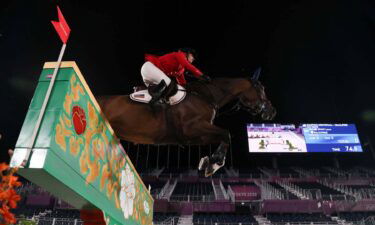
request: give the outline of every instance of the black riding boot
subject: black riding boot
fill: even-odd
[[[174,95],[178,92],[178,88],[177,83],[173,80],[172,79],[170,83],[165,90],[165,96],[166,100],[170,99],[168,98]]]
[[[161,81],[159,84],[151,86],[149,86],[148,91],[152,98],[149,103],[151,105],[155,104],[156,102],[160,100],[163,95],[165,90],[167,87],[166,81],[162,80]]]

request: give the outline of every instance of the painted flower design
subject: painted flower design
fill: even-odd
[[[86,128],[86,118],[84,110],[79,106],[74,106],[72,110],[72,118],[74,127],[77,134],[79,135],[83,133],[85,133],[84,132]]]
[[[144,210],[147,215],[149,214],[149,205],[147,201],[145,199],[144,204]]]
[[[129,164],[126,164],[125,169],[126,170],[122,170],[121,175],[121,189],[119,199],[120,197],[120,203],[125,219],[132,215],[133,211],[133,205],[135,197],[135,188],[134,183],[135,181],[133,172],[130,169]]]

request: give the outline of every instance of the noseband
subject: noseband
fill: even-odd
[[[218,112],[220,102],[215,104],[211,101],[208,101],[213,107],[217,113],[216,112],[216,117],[223,115],[230,115],[241,110],[247,111],[248,112],[254,114],[254,108],[246,106],[241,100],[242,99],[238,98],[237,99],[231,108],[222,112]],[[262,96],[261,92],[262,92],[263,87],[260,83],[260,82],[256,80],[251,79],[248,81],[250,81],[256,91],[258,95],[258,96]],[[266,108],[266,103],[267,101],[261,98],[260,98],[255,107],[258,106],[258,112],[255,113],[259,113],[262,111]],[[214,99],[214,95],[211,90],[208,84],[203,82],[199,82],[205,86],[209,93],[211,99]],[[229,93],[228,93],[212,83],[209,84],[211,85],[219,90],[223,91],[225,96],[226,94],[231,94]],[[199,95],[198,93],[195,94]]]
[[[253,107],[246,106],[246,105],[239,100],[238,102],[239,106],[239,108],[244,110],[250,113],[254,114],[254,109],[254,108],[258,106],[257,112],[255,112],[255,114],[262,112],[266,107],[267,100],[263,99],[262,96],[263,87],[259,81],[254,79],[249,79],[249,80],[253,86],[256,92],[259,97],[259,99]]]

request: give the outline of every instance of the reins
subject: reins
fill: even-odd
[[[222,89],[213,83],[211,81],[210,83],[200,82],[198,81],[199,83],[205,86],[209,93],[212,101],[207,100],[209,104],[213,105],[213,106],[216,112],[217,110],[216,117],[217,117],[221,115],[229,115],[233,113],[238,111],[241,107],[240,104],[240,100],[238,99],[236,103],[229,109],[223,112],[218,112],[219,107],[221,104],[221,103],[225,97],[232,94]],[[219,100],[218,103],[213,103],[215,99],[214,95],[211,90],[209,86],[210,85],[211,85],[222,92],[224,97]],[[201,96],[204,97],[198,93],[196,94],[200,96]]]

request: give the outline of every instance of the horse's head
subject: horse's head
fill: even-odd
[[[244,109],[253,115],[257,115],[260,114],[263,120],[271,120],[275,117],[276,113],[276,109],[272,106],[271,102],[267,99],[264,86],[256,79],[249,79],[250,84],[251,83],[250,87],[243,91],[239,96],[239,100],[243,109]]]

